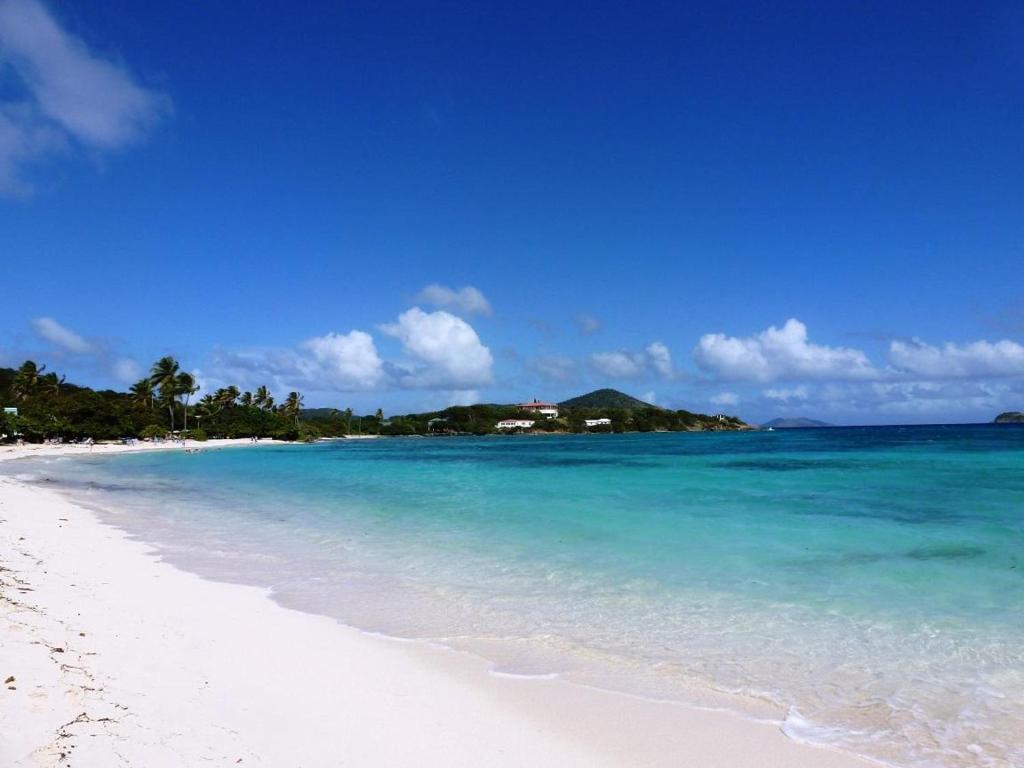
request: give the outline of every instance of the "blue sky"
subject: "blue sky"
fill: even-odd
[[[407,412],[458,402],[559,398],[610,385],[672,407],[736,413],[754,422],[778,415],[808,415],[843,424],[988,420],[1001,410],[1024,407],[1024,11],[1019,3],[866,3],[839,10],[823,3],[475,4],[246,4],[64,3],[0,0],[0,260],[5,278],[0,326],[0,365],[16,365],[28,355],[91,385],[123,387],[161,354],[173,353],[210,388],[227,382],[305,392],[307,404]]]

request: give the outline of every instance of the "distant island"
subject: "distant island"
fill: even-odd
[[[998,424],[1024,424],[1024,412],[1016,411],[1010,411],[999,414],[995,419],[993,423]]]
[[[776,418],[762,424],[762,428],[782,429],[805,428],[818,428],[835,426],[829,423],[817,420],[801,417],[794,417],[792,418]]]
[[[486,404],[467,406],[454,406],[441,411],[391,417],[382,427],[381,434],[476,434],[545,433],[713,431],[747,430],[753,428],[735,416],[713,415],[661,408],[619,391],[605,388],[594,391],[556,403],[534,400],[517,404]]]

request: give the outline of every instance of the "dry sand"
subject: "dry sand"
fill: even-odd
[[[649,701],[554,680],[518,679],[492,675],[485,660],[420,643],[393,641],[359,632],[328,618],[285,609],[258,588],[207,581],[158,560],[149,549],[53,491],[0,476],[0,679],[14,678],[0,687],[0,766],[141,767],[222,765],[305,766],[689,766],[696,768],[862,768],[869,763],[836,752],[794,743],[773,723],[751,721],[733,714]],[[21,449],[0,453],[0,460],[33,453],[70,454],[74,449]],[[129,449],[96,445],[92,453]]]

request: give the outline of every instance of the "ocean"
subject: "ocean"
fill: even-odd
[[[366,631],[432,641],[480,654],[506,675],[559,675],[576,682],[774,718],[793,739],[827,744],[898,766],[1024,766],[1024,427],[973,425],[785,430],[769,432],[384,439],[210,450],[195,455],[173,452],[8,463],[2,470],[62,489],[156,549],[166,560],[210,578],[266,586],[284,605],[328,615]]]

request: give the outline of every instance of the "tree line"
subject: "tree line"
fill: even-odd
[[[202,440],[208,437],[271,437],[289,440],[307,440],[344,434],[352,428],[369,433],[379,432],[384,414],[355,416],[350,409],[330,418],[303,419],[303,394],[292,390],[278,404],[267,386],[260,386],[254,391],[242,391],[234,385],[221,388],[193,402],[199,388],[194,376],[168,355],[154,362],[148,374],[133,384],[128,392],[98,391],[68,383],[65,378],[28,359],[17,369],[0,369],[0,405],[17,409],[17,413],[0,413],[0,433],[9,441],[19,438],[35,443],[48,439],[76,440],[86,438],[105,440],[134,437],[149,438],[181,436]]]
[[[309,440],[353,434],[412,435],[493,435],[500,420],[524,415],[517,406],[493,404],[454,406],[438,411],[393,416],[386,421],[380,408],[374,414],[356,415],[351,408],[342,410],[330,408],[303,409],[303,394],[292,390],[278,404],[267,386],[243,392],[236,385],[226,386],[193,400],[199,389],[195,378],[172,357],[166,355],[152,365],[148,375],[133,383],[128,392],[98,391],[68,383],[65,378],[29,360],[15,370],[0,368],[0,405],[17,407],[19,414],[0,414],[0,432],[9,441],[18,437],[34,443],[47,439],[76,440],[86,438],[105,440],[133,437],[156,438],[172,435],[202,440],[208,437],[271,437],[288,440]],[[740,419],[646,406],[633,408],[564,408],[557,419],[536,418],[532,431],[569,433],[731,430],[748,428]],[[585,419],[610,418],[611,425],[587,428]]]

